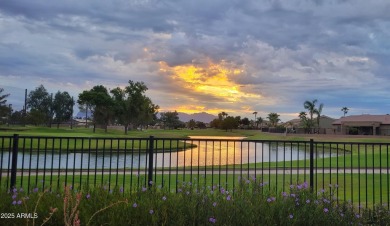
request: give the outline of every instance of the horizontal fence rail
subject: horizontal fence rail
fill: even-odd
[[[247,140],[231,139],[195,139],[145,138],[106,138],[84,137],[43,137],[14,135],[14,136],[0,136],[0,186],[2,190],[20,186],[28,191],[47,189],[61,189],[65,186],[82,187],[103,186],[109,190],[116,189],[133,191],[146,188],[154,184],[177,192],[183,184],[190,183],[199,187],[213,187],[233,190],[242,183],[253,181],[267,188],[271,192],[279,192],[286,191],[292,186],[306,182],[313,192],[331,191],[340,201],[347,201],[354,205],[369,208],[380,205],[390,208],[389,143],[317,142],[312,140],[308,141]]]

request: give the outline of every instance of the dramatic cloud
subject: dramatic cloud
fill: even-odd
[[[390,3],[386,0],[367,1],[363,0],[299,0],[281,1],[277,0],[247,1],[230,0],[170,1],[149,0],[77,1],[66,1],[56,2],[45,0],[2,0],[0,4],[0,84],[10,94],[9,101],[17,109],[21,109],[25,89],[31,90],[42,83],[51,93],[59,90],[68,91],[77,98],[77,94],[100,83],[110,88],[126,85],[128,80],[143,81],[149,86],[148,95],[164,110],[175,110],[192,113],[204,111],[215,114],[223,110],[231,115],[251,116],[252,111],[258,111],[260,116],[265,117],[270,112],[278,112],[286,120],[294,117],[303,109],[303,101],[316,99],[325,105],[323,114],[335,117],[342,116],[341,107],[348,106],[351,114],[390,114],[390,93],[389,89],[390,35]]]

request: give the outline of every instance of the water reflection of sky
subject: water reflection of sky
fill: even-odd
[[[196,145],[196,147],[177,152],[171,151],[167,148],[160,152],[154,154],[154,165],[158,167],[195,166],[225,165],[230,164],[273,162],[281,161],[302,160],[309,158],[309,148],[302,144],[298,145],[294,145],[279,143],[279,146],[275,143],[261,142],[229,140],[218,141],[208,140],[186,140],[187,144]],[[105,152],[101,152],[69,153],[70,154],[47,151],[47,154],[42,153],[38,156],[37,152],[28,152],[18,154],[18,168],[47,169],[53,168],[70,169],[74,168],[83,169],[101,169],[99,168],[114,169],[133,168],[135,169],[147,167],[148,157],[146,153],[137,150],[122,152],[113,151],[110,157],[110,151],[106,150]],[[3,152],[1,156],[1,168],[6,169],[10,166],[9,161],[11,157],[8,152]],[[320,158],[337,155],[334,153],[320,151],[318,158]]]

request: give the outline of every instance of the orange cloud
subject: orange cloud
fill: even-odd
[[[224,62],[217,64],[209,62],[204,66],[190,65],[182,65],[171,67],[164,62],[160,62],[160,70],[165,73],[168,73],[175,82],[179,85],[195,92],[225,99],[227,103],[228,101],[233,103],[238,102],[244,98],[257,99],[261,98],[261,95],[253,93],[249,93],[242,90],[242,86],[229,79],[229,76],[238,76],[244,71],[238,68],[234,68],[230,67]]]

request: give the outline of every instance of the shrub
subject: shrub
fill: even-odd
[[[242,179],[237,187],[233,190],[228,190],[222,186],[202,187],[185,182],[181,183],[177,190],[171,191],[160,186],[153,186],[149,188],[141,188],[134,192],[127,192],[119,187],[109,191],[107,187],[87,188],[80,191],[73,190],[69,187],[65,188],[63,192],[41,191],[34,189],[28,193],[24,191],[16,189],[1,192],[3,201],[0,205],[0,213],[10,213],[16,215],[22,213],[38,214],[35,220],[31,216],[27,218],[0,218],[1,225],[118,225],[238,225],[364,225],[368,224],[385,225],[390,225],[390,212],[385,206],[379,206],[372,210],[368,209],[357,208],[349,203],[338,202],[333,194],[337,186],[330,186],[329,190],[313,194],[305,183],[290,186],[289,190],[276,192],[265,183],[252,178],[253,179]]]

